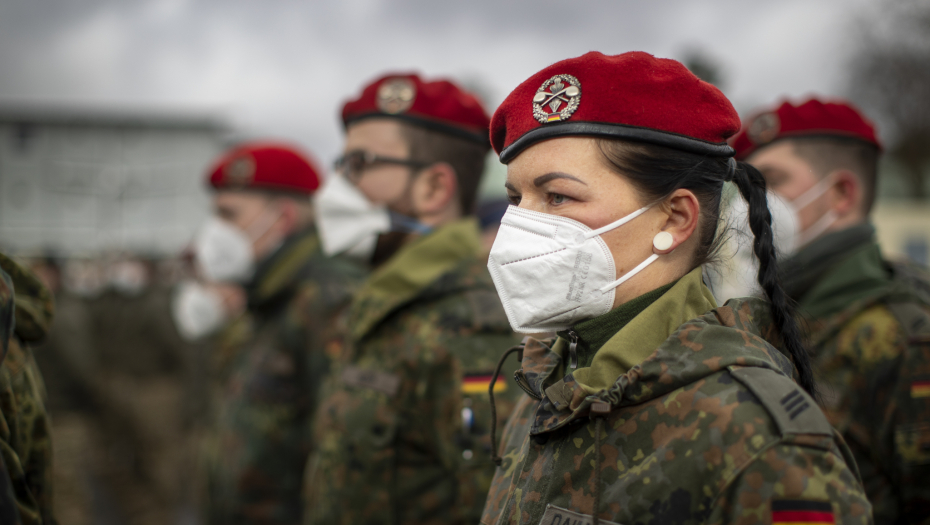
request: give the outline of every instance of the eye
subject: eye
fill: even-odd
[[[550,203],[553,205],[560,205],[568,202],[569,198],[564,195],[555,193],[550,193]]]
[[[514,194],[508,193],[508,200],[510,204],[518,207],[521,201],[521,196],[517,194]]]

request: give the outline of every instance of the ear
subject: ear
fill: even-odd
[[[414,210],[422,216],[436,215],[446,212],[450,206],[457,206],[458,185],[455,170],[448,163],[440,162],[424,168],[417,176],[412,192]]]
[[[671,235],[671,245],[666,244],[667,248],[663,249],[654,245],[653,250],[656,254],[668,254],[690,239],[698,226],[700,215],[700,206],[697,198],[690,190],[677,189],[662,203],[662,210],[667,216],[660,230]]]
[[[278,198],[275,203],[280,211],[280,218],[275,222],[275,227],[281,235],[286,236],[294,232],[297,227],[299,219],[299,212],[296,204],[292,199],[286,198]]]
[[[832,178],[835,182],[831,191],[831,206],[834,212],[841,217],[857,212],[861,209],[862,189],[861,184],[858,177],[852,172],[848,170],[838,170],[827,175],[828,178]]]

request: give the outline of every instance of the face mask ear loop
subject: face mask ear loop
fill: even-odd
[[[587,232],[584,236],[585,239],[589,239],[607,232],[617,228],[636,218],[650,209],[655,204],[651,204],[633,212],[618,220],[600,228]]]
[[[837,217],[833,210],[829,210],[819,219],[812,225],[802,232],[799,233],[796,242],[795,251],[807,245],[826,231],[837,219]]]
[[[628,272],[619,279],[599,289],[603,294],[621,285],[628,280],[644,269],[660,257],[658,254],[653,254],[633,269]]]
[[[269,231],[276,220],[277,221],[282,215],[280,212],[274,216],[266,206],[261,215],[245,228],[245,232],[249,238],[253,242]]]
[[[835,184],[826,178],[824,178],[816,184],[792,201],[790,203],[795,210],[799,211],[805,208],[810,204],[822,196]]]

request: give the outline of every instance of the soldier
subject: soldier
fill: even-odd
[[[344,105],[342,115],[346,130],[344,154],[337,163],[338,175],[329,180],[317,199],[324,245],[333,251],[345,250],[371,261],[375,269],[353,300],[350,310],[348,350],[326,385],[325,398],[314,423],[316,448],[308,466],[306,524],[398,523],[473,523],[478,520],[493,471],[489,433],[493,415],[486,395],[501,348],[516,342],[488,276],[473,209],[488,147],[488,118],[475,96],[446,80],[426,81],[413,74],[387,75],[364,88],[360,96]],[[505,401],[501,413],[516,399],[517,391],[500,384],[496,390]]]
[[[5,255],[0,254],[0,267],[11,279],[15,295],[14,332],[9,335],[9,343],[0,370],[0,454],[9,475],[19,517],[23,525],[55,525],[52,486],[52,448],[49,418],[44,405],[45,390],[41,375],[35,363],[30,345],[44,338],[53,318],[54,306],[51,294],[37,277]]]
[[[502,467],[497,470],[481,524],[647,523],[869,523],[872,515],[847,449],[808,394],[814,389],[809,362],[778,281],[763,177],[750,166],[736,162],[725,140],[739,129],[738,115],[723,94],[676,62],[637,51],[614,56],[593,52],[548,66],[521,84],[504,100],[491,121],[492,144],[508,167],[506,187],[512,201],[490,255],[489,267],[514,330],[529,332],[558,331],[556,340],[527,339],[515,381],[527,392],[503,432]],[[771,303],[756,299],[732,300],[719,308],[701,278],[702,264],[714,253],[722,186],[732,179],[749,205],[756,252],[761,260],[760,283]]]
[[[244,523],[299,523],[301,514],[300,486],[309,449],[307,425],[316,408],[317,389],[333,355],[338,354],[342,325],[338,320],[362,274],[360,267],[346,260],[327,258],[321,253],[309,197],[319,186],[318,172],[304,155],[285,145],[252,143],[237,147],[221,158],[208,177],[213,189],[214,215],[195,239],[196,259],[204,276],[211,281],[243,283],[247,298],[247,311],[222,333],[214,356],[220,383],[214,425],[206,456],[208,522],[226,525]]]
[[[757,114],[732,141],[738,156],[760,169],[770,188],[790,204],[798,233],[786,249],[794,253],[782,265],[786,293],[797,302],[809,329],[807,340],[820,381],[821,405],[832,425],[843,435],[857,462],[878,523],[930,523],[930,283],[919,268],[889,262],[882,257],[869,216],[875,197],[878,162],[881,148],[872,125],[849,102],[812,99],[796,106],[786,101],[777,108]]]

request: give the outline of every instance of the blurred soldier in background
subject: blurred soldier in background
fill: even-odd
[[[213,189],[214,214],[194,240],[195,257],[204,281],[211,283],[240,283],[245,287],[246,311],[221,333],[214,357],[218,388],[213,424],[206,451],[207,498],[206,515],[208,523],[222,525],[249,523],[298,524],[301,513],[300,486],[309,448],[307,425],[315,411],[318,387],[332,357],[338,355],[344,326],[340,316],[363,275],[361,267],[344,259],[324,257],[314,226],[313,211],[309,196],[319,187],[319,174],[304,155],[287,146],[269,144],[245,144],[225,154],[208,177]],[[200,311],[229,304],[229,297],[211,296],[224,290],[208,284],[198,292],[182,294],[175,306],[178,311]],[[188,327],[199,332],[201,320]]]
[[[828,102],[813,99],[796,106],[788,102],[753,117],[732,141],[738,155],[761,170],[770,189],[784,199],[793,211],[793,225],[783,225],[781,249],[791,255],[781,265],[785,290],[798,304],[810,327],[808,345],[819,373],[819,390],[824,411],[852,448],[878,523],[930,523],[930,286],[919,268],[891,263],[882,258],[869,217],[874,198],[880,147],[873,127],[854,107],[842,101]]]
[[[53,329],[37,356],[49,388],[49,406],[54,416],[58,460],[56,464],[56,500],[58,517],[69,524],[102,523],[160,524],[176,520],[184,504],[191,505],[193,489],[184,465],[191,461],[193,441],[190,406],[199,404],[189,390],[186,372],[191,368],[195,350],[178,336],[171,322],[169,307],[171,283],[157,280],[154,262],[123,253],[101,258],[69,261],[62,272],[54,258],[35,260],[32,266],[56,295],[57,311]]]
[[[0,267],[11,279],[14,291],[15,319],[0,371],[0,453],[9,476],[19,517],[23,525],[48,525],[56,523],[53,511],[52,474],[52,448],[49,419],[44,404],[45,393],[43,381],[33,357],[30,345],[44,338],[53,319],[54,305],[51,293],[32,273],[0,253]]]
[[[357,523],[477,523],[494,470],[488,433],[492,421],[487,390],[502,349],[516,342],[487,271],[474,214],[476,195],[489,145],[489,119],[476,98],[449,81],[424,81],[415,75],[389,75],[365,87],[360,96],[343,107],[346,135],[343,155],[336,163],[338,175],[331,177],[316,199],[323,244],[329,253],[345,252],[372,263],[375,270],[352,301],[349,314],[349,341],[345,357],[323,387],[323,401],[314,424],[315,449],[307,470],[305,523],[322,525]],[[499,380],[495,386],[504,402],[497,417],[503,422],[520,393]]]

